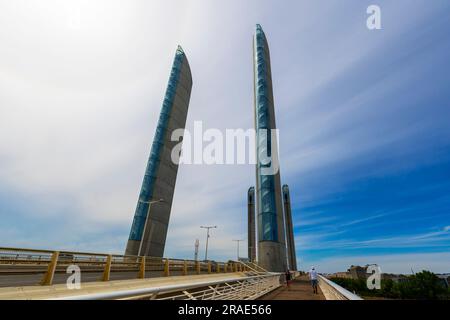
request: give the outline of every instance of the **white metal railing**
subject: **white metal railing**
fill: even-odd
[[[82,294],[56,298],[56,300],[93,300],[116,299],[124,299],[128,300],[137,299],[180,300],[253,300],[258,298],[265,294],[274,290],[280,286],[280,274],[269,274],[255,276],[231,278],[226,280],[214,281],[209,280],[196,281],[189,284],[181,284],[147,288],[120,290],[110,292]]]
[[[363,300],[362,298],[346,289],[339,285],[326,278],[321,275],[318,275],[318,280],[320,288],[322,292],[327,300]]]

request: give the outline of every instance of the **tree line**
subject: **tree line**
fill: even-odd
[[[366,279],[353,279],[332,277],[330,280],[352,292],[353,292],[362,297],[376,297],[394,299],[406,299],[429,300],[433,300],[450,299],[450,288],[446,288],[441,279],[440,279],[433,273],[425,270],[423,271],[406,277],[400,281],[396,282],[391,279],[381,279],[381,289],[377,290],[370,290],[367,286]]]

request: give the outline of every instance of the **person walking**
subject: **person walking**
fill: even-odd
[[[309,272],[309,276],[311,281],[312,289],[313,287],[313,292],[314,294],[318,294],[317,285],[318,285],[317,274],[314,265]]]
[[[286,283],[288,290],[290,290],[291,274],[289,270],[288,269],[285,273],[285,277]]]

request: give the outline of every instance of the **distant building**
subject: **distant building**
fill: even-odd
[[[346,272],[337,272],[331,275],[330,274],[330,278],[334,277],[338,278],[353,279],[367,279],[371,274],[366,271],[370,265],[370,264],[364,266],[356,266],[352,265]],[[403,282],[408,280],[408,276],[400,274],[396,274],[382,273],[380,278],[383,280],[387,280],[389,279],[395,282]]]
[[[255,210],[255,187],[250,187],[248,191],[247,197],[248,203],[248,257],[251,262],[256,262],[256,233]]]
[[[352,279],[366,279],[369,275],[367,272],[368,265],[364,266],[365,267],[358,266],[354,266],[352,265],[347,271]]]
[[[288,265],[290,270],[297,270],[296,252],[295,245],[295,241],[293,223],[292,219],[291,206],[289,189],[288,185],[284,184],[282,188],[283,199],[284,211],[285,225],[286,233],[287,249]]]
[[[382,280],[387,280],[389,279],[394,281],[395,282],[402,282],[407,281],[408,277],[406,275],[398,274],[393,274],[383,273],[381,277]]]
[[[351,277],[351,275],[347,272],[337,272],[333,274],[330,274],[329,277],[332,278],[339,278],[350,279]]]

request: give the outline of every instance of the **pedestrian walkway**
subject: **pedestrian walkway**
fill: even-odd
[[[309,280],[307,276],[299,277],[291,282],[290,289],[285,285],[275,290],[260,298],[260,300],[326,300],[319,286],[318,294],[314,294]]]

